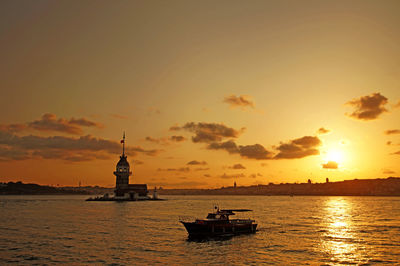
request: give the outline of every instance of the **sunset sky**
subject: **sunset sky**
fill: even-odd
[[[0,182],[19,181],[55,185],[89,185],[114,186],[116,177],[112,175],[122,149],[120,141],[125,130],[128,158],[132,169],[131,183],[143,183],[170,188],[212,188],[236,184],[247,185],[289,182],[325,182],[325,178],[335,181],[350,179],[381,178],[400,176],[400,1],[186,1],[10,1],[0,1]]]

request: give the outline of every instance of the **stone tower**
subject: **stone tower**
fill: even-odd
[[[123,196],[126,189],[128,189],[129,185],[129,176],[133,173],[131,172],[130,171],[130,166],[127,160],[127,156],[125,154],[125,134],[124,132],[122,141],[121,142],[123,145],[122,156],[121,154],[120,159],[118,162],[116,166],[116,171],[112,172],[116,177],[116,185],[115,192],[116,196]]]

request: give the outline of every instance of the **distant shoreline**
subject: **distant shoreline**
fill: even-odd
[[[385,179],[358,179],[335,182],[315,183],[287,183],[263,185],[230,187],[224,187],[216,189],[161,189],[157,191],[161,195],[249,195],[255,195],[276,196],[280,195],[293,196],[400,196],[400,178],[396,177],[389,177]]]
[[[256,196],[350,196],[400,196],[400,177],[389,177],[385,179],[357,179],[334,182],[316,183],[287,183],[249,186],[225,187],[214,189],[163,189],[161,188],[157,190],[160,195],[226,195],[233,196],[237,195]],[[108,188],[96,186],[76,187],[60,187],[44,186],[36,184],[27,184],[20,182],[16,182],[0,183],[0,195],[103,195],[107,193],[112,194],[115,188]]]
[[[45,186],[31,183],[27,184],[19,181],[17,182],[0,183],[0,195],[102,195],[106,193],[112,193],[114,189],[112,188],[106,188],[97,186],[75,187],[59,187]]]

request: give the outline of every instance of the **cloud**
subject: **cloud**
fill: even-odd
[[[2,149],[0,159],[4,160],[27,159],[41,158],[46,159],[58,159],[70,161],[86,161],[98,159],[106,159],[113,155],[121,153],[121,144],[118,142],[94,137],[90,135],[84,136],[78,138],[59,136],[54,136],[46,137],[30,135],[26,136],[18,136],[12,133],[0,131],[0,146]],[[126,149],[126,153],[130,156],[135,156],[139,153],[145,154],[151,156],[155,156],[162,150],[146,150],[138,146],[128,146]]]
[[[399,146],[400,144],[400,143],[393,143],[392,141],[388,141],[387,140],[386,145],[391,146]]]
[[[295,139],[287,143],[282,143],[276,148],[277,154],[267,150],[262,144],[242,145],[237,145],[235,141],[231,139],[223,142],[223,138],[237,138],[244,129],[238,130],[228,127],[223,124],[209,123],[198,123],[190,122],[181,127],[176,124],[169,129],[173,131],[182,130],[186,130],[195,134],[192,138],[193,143],[208,143],[206,148],[210,150],[224,150],[231,154],[238,154],[242,157],[250,159],[260,160],[279,159],[294,159],[319,154],[318,147],[322,144],[319,138],[315,136],[305,136],[301,138]]]
[[[265,149],[262,145],[258,144],[255,144],[251,145],[239,146],[239,152],[240,156],[245,157],[251,159],[262,160],[271,159],[273,154]]]
[[[318,155],[320,150],[316,149],[322,144],[319,138],[315,136],[304,136],[304,137],[293,140],[288,143],[282,143],[275,149],[279,152],[274,155],[274,153],[265,149],[261,144],[246,145],[242,145],[238,146],[235,142],[231,140],[224,142],[218,142],[210,143],[207,147],[207,149],[214,150],[224,150],[231,154],[238,154],[242,157],[250,159],[262,160],[279,159],[294,159],[301,158],[313,155]]]
[[[206,171],[210,169],[211,168],[195,168],[194,171]]]
[[[0,131],[10,132],[11,133],[17,133],[26,130],[28,128],[27,125],[23,124],[10,124],[6,125],[0,125]]]
[[[268,151],[261,145],[260,144],[246,145],[237,146],[235,142],[231,140],[224,142],[217,143],[219,142],[210,143],[207,147],[207,149],[214,150],[226,150],[228,153],[233,154],[237,153],[242,157],[259,160],[271,159],[272,155],[272,153]]]
[[[183,167],[179,168],[168,168],[164,169],[162,168],[158,168],[157,171],[161,171],[176,172],[189,172],[190,170],[190,168],[188,167]]]
[[[150,136],[147,136],[145,139],[146,141],[155,143],[163,145],[168,145],[172,143],[170,142],[182,142],[186,140],[187,139],[182,136],[173,136],[166,138],[167,137],[161,138],[154,138]]]
[[[317,133],[320,134],[326,134],[330,132],[331,131],[322,127],[318,129]]]
[[[25,160],[30,158],[30,154],[26,151],[22,150],[11,149],[10,147],[6,147],[0,146],[0,161],[19,160]]]
[[[400,99],[397,104],[394,105],[394,108],[400,108]]]
[[[250,174],[249,177],[251,178],[262,177],[263,175],[259,173],[255,174]]]
[[[144,139],[147,141],[155,143],[160,143],[160,139],[153,138],[153,137],[148,136]]]
[[[128,116],[126,116],[118,114],[110,114],[111,117],[118,119],[128,119]]]
[[[237,96],[233,95],[232,95],[225,97],[223,101],[224,102],[230,105],[230,107],[234,108],[238,107],[243,108],[248,108],[246,107],[254,108],[254,103],[250,100],[248,96],[244,95]]]
[[[352,106],[356,109],[348,116],[361,120],[372,120],[376,119],[383,113],[388,111],[384,106],[388,103],[388,99],[384,96],[379,93],[373,93],[373,94],[365,96],[358,99],[354,99],[351,101],[347,102],[347,104]]]
[[[28,128],[34,129],[40,131],[60,132],[65,133],[79,135],[83,133],[82,127],[96,127],[101,128],[102,126],[101,124],[82,118],[78,119],[72,118],[69,120],[62,118],[57,119],[56,115],[50,113],[46,113],[39,119],[34,121],[27,124]]]
[[[138,165],[142,165],[145,163],[142,161],[138,160],[134,160],[133,159],[132,164]]]
[[[333,161],[330,161],[325,164],[322,164],[322,167],[325,169],[338,169],[338,163]]]
[[[181,127],[178,125],[174,125],[170,127],[169,130],[172,131],[177,131],[181,130]]]
[[[157,114],[155,115],[160,115],[161,113],[160,109],[155,107],[151,107],[147,109],[147,114],[150,115]]]
[[[188,162],[187,165],[207,165],[207,162],[203,161],[191,160],[193,161]]]
[[[176,126],[172,126],[169,130],[175,131],[180,130],[184,130],[196,134],[192,137],[192,141],[196,143],[201,142],[205,143],[216,142],[222,141],[225,138],[236,138],[243,132],[245,128],[238,130],[228,127],[221,123],[220,124],[216,123],[205,123],[199,122],[201,123],[187,122],[183,127]]]
[[[400,134],[400,130],[398,129],[394,129],[392,130],[386,130],[384,133],[387,135]]]
[[[29,122],[22,124],[18,124],[0,125],[0,130],[13,133],[21,132],[27,130],[34,130],[44,132],[59,132],[68,134],[79,135],[83,134],[83,127],[92,127],[101,128],[104,126],[99,123],[91,121],[85,118],[81,118],[75,119],[76,118],[67,119],[61,118],[57,119],[56,115],[49,113],[45,113],[40,119]]]
[[[243,173],[237,174],[227,175],[225,172],[224,174],[219,177],[225,179],[239,178],[246,177]]]
[[[246,169],[246,167],[239,163],[237,164],[232,165],[234,166],[228,167],[231,169]]]
[[[239,153],[239,151],[238,147],[234,141],[232,140],[228,140],[230,141],[222,142],[218,142],[210,143],[207,147],[207,149],[214,150],[226,150],[229,154]]]
[[[211,175],[209,174],[205,174],[202,176],[207,177],[211,177]]]
[[[174,136],[172,136],[169,138],[171,141],[178,142],[182,142],[186,140],[186,138],[182,136],[172,135]]]
[[[320,153],[317,148],[321,145],[321,141],[318,137],[314,136],[304,136],[304,137],[292,140],[287,143],[282,143],[276,148],[279,152],[274,157],[274,159],[291,159],[302,158],[313,155],[319,155]]]
[[[393,155],[400,155],[400,151],[398,151],[393,153],[391,154]]]
[[[170,143],[169,139],[167,138],[154,138],[150,136],[147,136],[145,139],[146,141],[158,144],[165,145],[169,145]]]
[[[383,169],[382,173],[385,174],[396,174],[396,172],[388,169]]]

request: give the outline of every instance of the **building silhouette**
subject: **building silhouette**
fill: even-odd
[[[125,132],[121,141],[122,145],[122,154],[116,166],[116,170],[112,173],[116,176],[115,199],[130,199],[135,200],[146,197],[148,193],[147,184],[129,184],[129,176],[133,174],[130,170],[130,165],[125,154]]]

